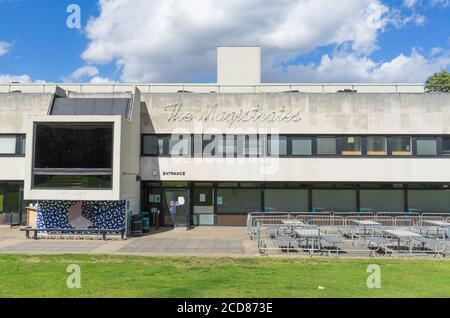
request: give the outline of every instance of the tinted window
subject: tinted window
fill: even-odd
[[[112,168],[113,130],[113,124],[59,124],[48,123],[44,124],[36,124],[35,129],[35,168]]]
[[[362,154],[361,147],[361,137],[350,136],[348,137],[343,137],[342,140],[342,154],[345,155],[360,155]]]
[[[450,154],[450,137],[445,137],[443,138],[442,151],[443,153]]]
[[[417,155],[422,156],[433,156],[437,155],[437,142],[435,138],[418,138],[416,144],[417,150]]]
[[[269,140],[268,151],[269,155],[272,156],[286,156],[288,153],[288,146],[287,137],[285,136],[280,136],[272,135]]]
[[[411,137],[406,137],[402,136],[400,137],[392,137],[391,142],[391,154],[394,155],[412,155],[411,142]]]
[[[312,142],[311,138],[293,137],[292,138],[292,155],[311,155],[312,153]]]
[[[336,153],[336,139],[333,137],[321,137],[317,138],[317,154],[320,155],[335,155]]]
[[[387,155],[387,141],[386,137],[382,136],[371,136],[367,137],[367,154],[370,155]]]

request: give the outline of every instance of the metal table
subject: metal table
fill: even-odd
[[[393,229],[389,230],[384,230],[384,233],[389,235],[397,239],[398,241],[398,246],[400,249],[400,241],[403,240],[407,242],[409,246],[409,254],[412,254],[413,249],[412,247],[413,243],[412,245],[413,240],[417,239],[421,239],[425,238],[421,235],[417,233],[405,230]]]
[[[443,229],[444,231],[444,239],[448,238],[450,235],[450,223],[448,222],[433,220],[423,220],[422,222],[423,224],[427,224],[431,226],[434,226],[438,228],[437,233],[438,237],[439,235],[439,228]]]
[[[282,220],[281,222],[285,225],[299,225],[304,224],[304,222],[297,220],[293,220],[289,219],[287,220]]]
[[[364,236],[368,235],[367,234],[367,229],[373,229],[377,227],[381,227],[383,225],[380,223],[375,221],[369,220],[352,220],[352,222],[359,226],[363,227],[364,231]]]
[[[309,226],[311,227],[301,228],[295,229],[294,232],[298,237],[305,238],[306,240],[306,246],[309,247],[309,241],[312,240],[312,250],[316,249],[315,248],[315,242],[316,238],[318,242],[318,247],[320,250],[320,229],[317,227],[313,227]]]

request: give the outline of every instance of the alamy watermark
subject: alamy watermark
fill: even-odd
[[[380,289],[381,287],[381,269],[380,265],[372,264],[367,267],[367,273],[371,273],[370,274],[367,279],[367,288],[372,289]]]
[[[66,24],[69,29],[81,29],[81,9],[79,5],[77,4],[71,4],[67,6],[66,11],[69,15],[66,20]]]
[[[70,289],[77,289],[81,288],[81,269],[79,265],[75,264],[72,264],[67,267],[67,273],[69,273],[69,275],[66,280],[66,286]]]

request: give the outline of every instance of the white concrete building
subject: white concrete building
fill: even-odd
[[[120,228],[125,226],[130,215],[144,211],[153,212],[161,225],[193,223],[204,225],[227,225],[244,224],[247,212],[258,211],[303,212],[310,211],[353,212],[450,212],[450,95],[425,93],[422,84],[261,84],[260,48],[218,48],[218,84],[22,84],[0,85],[0,213],[20,210],[22,188],[24,201],[39,202],[38,227],[74,227],[67,221],[74,206],[81,206],[79,212],[92,228]]]

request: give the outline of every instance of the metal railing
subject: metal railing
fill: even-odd
[[[293,255],[300,255],[306,253],[310,255],[328,255],[351,254],[375,256],[380,255],[389,255],[393,256],[402,255],[422,255],[445,256],[449,247],[449,228],[444,229],[437,227],[412,226],[408,227],[386,226],[380,224],[369,228],[360,224],[341,224],[337,225],[330,221],[328,224],[316,225],[297,223],[281,224],[279,219],[261,219],[256,222],[255,231],[253,237],[258,250],[261,254],[278,253]]]
[[[335,93],[339,92],[360,93],[425,93],[425,85],[418,83],[285,83],[266,83],[255,85],[224,85],[203,83],[199,84],[191,83],[166,83],[156,84],[134,83],[101,84],[69,83],[48,83],[32,84],[12,83],[0,85],[0,93],[11,93],[15,92],[30,93],[55,93],[56,87],[60,87],[68,91],[78,93],[128,93],[133,92],[136,87],[143,93],[283,93]]]

